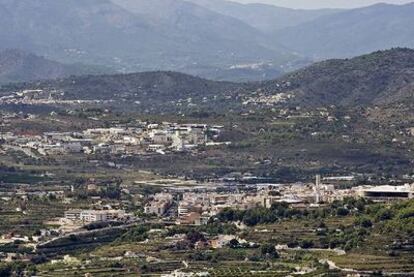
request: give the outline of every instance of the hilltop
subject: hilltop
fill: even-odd
[[[267,95],[273,95],[279,93],[288,93],[294,96],[290,104],[309,106],[324,106],[328,105],[347,106],[359,106],[404,103],[414,102],[413,90],[414,86],[414,50],[405,48],[396,48],[390,50],[380,51],[350,59],[339,59],[329,60],[315,64],[287,75],[279,79],[253,85],[253,88]]]
[[[118,108],[124,112],[132,111],[146,112],[150,111],[156,114],[179,111],[198,110],[203,106],[203,110],[217,109],[224,110],[230,105],[238,104],[228,100],[245,86],[235,83],[213,81],[177,72],[163,71],[151,72],[96,76],[92,75],[84,76],[73,76],[69,78],[8,85],[1,88],[0,94],[7,95],[14,91],[29,90],[41,90],[47,93],[52,93],[54,98],[58,100],[78,100],[95,101],[97,105],[110,105]]]

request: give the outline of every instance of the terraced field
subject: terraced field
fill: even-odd
[[[225,277],[223,276],[233,277],[246,276],[246,277],[250,276],[261,277],[283,277],[290,273],[287,271],[262,271],[246,270],[239,268],[222,268],[224,269],[219,269],[210,271],[211,276],[218,277]]]
[[[374,271],[393,272],[395,273],[402,272],[414,274],[414,259],[407,257],[394,257],[374,255],[364,254],[356,254],[349,254],[342,256],[332,257],[332,261],[334,261],[338,267],[345,269],[352,269],[360,271]]]
[[[105,277],[112,276],[137,276],[137,272],[128,272],[122,268],[103,268],[95,267],[97,268],[90,267],[92,268],[85,268],[79,269],[75,268],[65,268],[57,270],[44,271],[37,273],[37,276],[45,277],[49,277],[72,276],[84,276],[89,273],[93,276],[107,276]]]
[[[115,261],[109,262],[99,261],[95,261],[88,265],[81,265],[75,266],[58,264],[59,266],[48,265],[41,267],[37,275],[38,276],[52,277],[56,276],[84,276],[89,273],[93,276],[142,276],[158,276],[164,273],[169,273],[182,267],[183,266],[181,262],[165,262],[153,263],[144,269],[136,262],[132,265],[125,267]]]
[[[15,231],[22,235],[32,235],[35,230],[41,229],[47,227],[43,224],[46,220],[50,220],[54,218],[60,217],[64,214],[64,210],[67,208],[62,202],[42,200],[38,200],[27,203],[22,200],[15,200],[6,202],[1,200],[0,205],[1,205],[0,216],[1,219],[0,224],[0,233],[7,233]],[[17,211],[16,209],[22,207],[24,207],[23,211]]]
[[[286,244],[295,240],[296,239],[316,241],[318,240],[318,236],[314,229],[318,228],[318,223],[313,220],[305,220],[307,219],[296,220],[285,220],[279,223],[260,226],[258,226],[252,231],[248,232],[247,239],[252,241],[265,242],[271,241],[277,244]],[[355,217],[349,216],[351,217],[339,218],[330,218],[324,221],[324,224],[330,229],[335,229],[342,225],[345,226],[352,225]]]

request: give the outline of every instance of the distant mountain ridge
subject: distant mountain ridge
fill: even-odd
[[[243,4],[221,0],[75,0],[67,1],[45,0],[0,0],[0,49],[17,48],[61,63],[79,63],[105,66],[122,73],[164,70],[181,72],[217,80],[242,81],[270,80],[309,64],[313,60],[354,56],[392,47],[414,47],[414,4],[401,6],[381,4],[355,10],[295,10],[260,4]]]
[[[337,13],[342,10],[337,9],[321,9],[317,10],[293,9],[275,6],[274,5],[254,3],[250,4],[243,4],[231,1],[215,0],[185,0],[197,4],[224,15],[236,18],[265,33],[272,33],[276,31],[306,23],[323,16]]]
[[[68,77],[72,75],[97,74],[109,73],[110,71],[104,68],[90,66],[79,64],[64,64],[49,60],[39,56],[16,49],[8,49],[6,50],[0,51],[0,83],[15,82],[23,82],[39,80],[52,79]]]
[[[208,75],[204,70],[227,69],[234,65],[264,62],[273,62],[276,68],[299,58],[288,50],[282,47],[253,27],[235,18],[223,15],[200,6],[181,0],[137,0],[133,1],[85,0],[57,1],[53,0],[0,0],[0,36],[2,40],[1,48],[21,48],[53,60],[68,63],[83,63],[109,66],[121,72],[129,72],[159,70],[171,70]]]
[[[277,31],[274,36],[279,38],[281,43],[288,48],[301,54],[319,59],[349,57],[365,54],[374,51],[388,49],[394,47],[414,47],[414,3],[402,5],[396,5],[380,3],[372,6],[356,9],[344,11],[320,17],[312,21],[282,30]]]

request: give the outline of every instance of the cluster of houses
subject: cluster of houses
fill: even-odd
[[[3,147],[17,148],[31,155],[39,154],[44,156],[49,155],[55,155],[68,153],[105,154],[135,154],[151,152],[155,152],[163,154],[169,151],[186,151],[196,148],[201,145],[216,145],[216,140],[223,126],[210,126],[203,124],[180,124],[172,123],[150,124],[142,122],[135,127],[117,127],[88,129],[81,132],[48,132],[41,135],[5,133],[0,133],[0,138],[3,142]]]
[[[265,207],[269,208],[273,203],[285,201],[279,194],[276,187],[267,187],[256,191],[242,192],[218,192],[214,191],[198,192],[187,192],[181,193],[173,192],[169,193],[165,192],[152,195],[145,207],[145,213],[162,217],[166,214],[170,207],[177,206],[176,213],[176,223],[184,225],[200,225],[207,224],[210,218],[226,208],[230,208],[244,210],[259,207]]]
[[[225,209],[230,208],[240,210],[246,210],[258,207],[270,208],[275,203],[286,203],[293,207],[300,208],[316,207],[339,200],[343,200],[348,197],[357,198],[365,198],[375,202],[385,202],[414,199],[414,184],[409,184],[398,186],[385,185],[383,186],[357,186],[345,189],[337,188],[333,181],[328,178],[322,180],[320,176],[317,176],[315,183],[303,184],[305,183],[285,184],[265,184],[255,185],[255,189],[230,191],[223,191],[223,187],[212,189],[206,187],[204,191],[198,187],[193,191],[186,190],[182,191],[172,190],[152,195],[145,206],[144,210],[146,214],[155,215],[163,218],[174,206],[176,224],[191,225],[200,225],[207,224],[210,218]],[[343,179],[339,179],[345,181],[350,181]]]
[[[111,103],[111,100],[81,100],[77,99],[71,100],[66,100],[62,97],[66,94],[62,91],[54,90],[50,91],[46,91],[38,89],[34,90],[27,90],[17,91],[5,96],[0,96],[0,105],[6,105],[11,104],[15,105],[19,104],[30,105],[42,105],[63,104],[67,105],[86,104],[102,104]]]
[[[148,202],[145,207],[145,213],[161,217],[165,216],[170,207],[177,206],[176,213],[176,223],[184,225],[200,225],[207,224],[210,218],[227,208],[242,210],[251,209],[257,207],[263,207],[270,208],[272,204],[280,202],[286,202],[293,205],[305,205],[310,199],[313,204],[315,196],[313,188],[308,186],[298,185],[274,186],[269,185],[265,186],[258,186],[256,190],[229,192],[206,191],[202,192],[197,191],[191,192],[165,192],[156,194],[150,197]]]

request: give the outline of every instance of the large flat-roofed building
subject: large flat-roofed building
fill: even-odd
[[[73,221],[80,220],[80,216],[82,212],[82,210],[68,210],[70,211],[65,211],[64,215],[65,219],[71,220]]]
[[[146,204],[144,208],[144,212],[147,214],[155,214],[159,216],[161,216],[165,214],[171,205],[173,201],[173,197],[171,194],[165,193],[158,193],[153,196],[151,201]]]
[[[147,214],[154,214],[160,216],[164,215],[168,209],[168,208],[170,205],[170,203],[165,201],[153,201],[155,202],[148,203],[144,208],[144,212]]]
[[[361,187],[359,190],[359,194],[360,196],[373,201],[379,201],[383,202],[399,200],[406,200],[414,198],[414,185],[393,186],[389,185],[382,186],[378,186],[372,187],[373,186],[365,187]]]
[[[70,210],[65,212],[65,219],[73,221],[92,222],[97,222],[110,221],[120,219],[122,219],[126,217],[125,211],[121,210]]]
[[[99,222],[106,221],[108,220],[107,213],[104,211],[85,210],[83,211],[82,211],[80,216],[80,220],[86,222]]]

